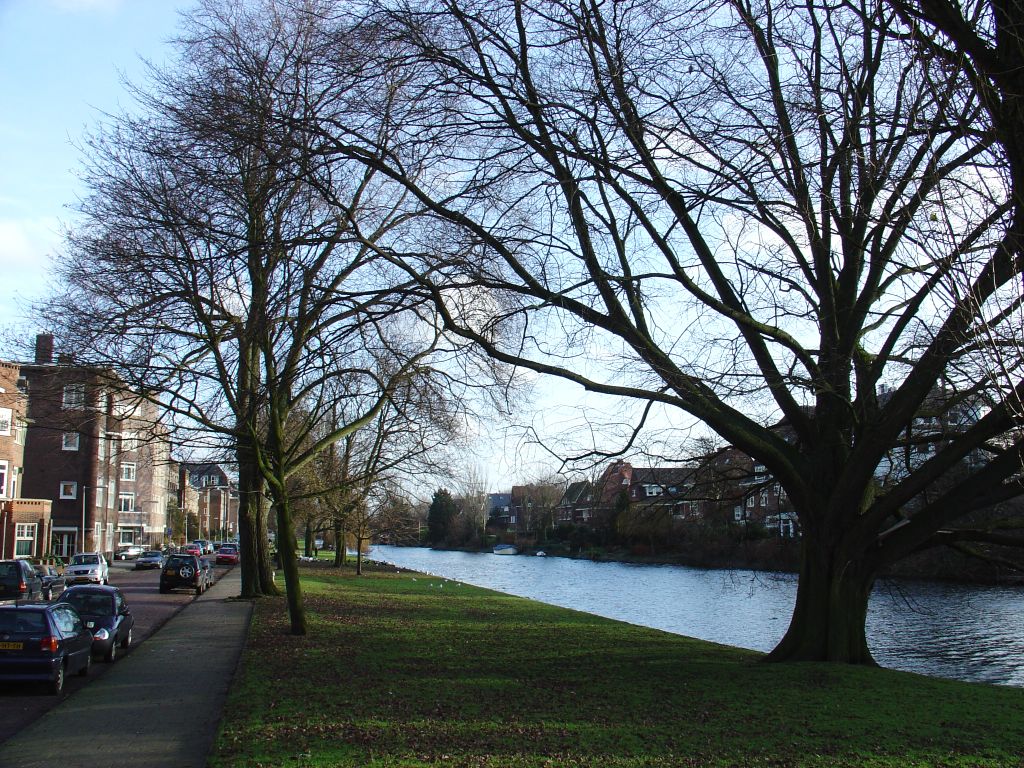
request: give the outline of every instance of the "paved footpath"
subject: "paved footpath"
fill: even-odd
[[[248,632],[252,609],[251,601],[233,600],[240,592],[240,567],[231,568],[213,587],[174,616],[157,632],[117,662],[109,671],[71,696],[0,746],[0,765],[4,768],[52,768],[56,766],[101,766],[105,768],[138,768],[142,766],[172,766],[176,768],[202,768],[212,747],[228,691]]]

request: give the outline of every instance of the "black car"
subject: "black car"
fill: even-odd
[[[42,598],[49,601],[53,599],[54,595],[60,595],[65,588],[66,584],[65,578],[54,565],[35,565],[34,568],[36,572],[40,577],[42,581]]]
[[[87,675],[91,664],[93,636],[72,606],[62,603],[23,604],[0,605],[0,680],[13,681],[41,681],[46,683],[52,693],[58,694],[63,690],[66,674],[77,673],[83,676]]]
[[[212,583],[212,574],[209,564],[194,555],[179,553],[169,556],[161,571],[159,589],[162,594],[174,589],[194,589],[197,595],[202,594]]]
[[[43,582],[31,564],[27,560],[14,559],[12,560],[0,560],[0,600],[32,601],[41,599],[43,594]]]
[[[131,646],[134,620],[120,589],[110,586],[90,585],[68,587],[61,597],[61,602],[71,605],[79,614],[87,627],[93,634],[92,655],[101,656],[108,662],[116,661],[118,649],[127,649]]]

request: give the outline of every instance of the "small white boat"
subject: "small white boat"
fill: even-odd
[[[493,547],[493,553],[499,555],[514,555],[518,554],[518,548],[512,544],[499,544]]]
[[[546,557],[546,552],[542,551],[539,551],[535,553],[537,557]]]

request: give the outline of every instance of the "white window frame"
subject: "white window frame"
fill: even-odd
[[[59,489],[59,499],[78,499],[78,485],[77,481],[61,481]]]
[[[36,543],[37,533],[37,523],[17,523],[15,527],[15,558],[25,559],[33,557]],[[29,542],[28,552],[18,553],[19,544],[23,542]]]
[[[135,451],[139,450],[139,440],[138,433],[134,432],[125,432],[117,434],[121,441],[120,446],[120,453]]]
[[[62,435],[62,451],[80,451],[81,434],[77,432],[64,432]]]
[[[10,466],[8,460],[0,460],[0,498],[8,498],[7,487]]]
[[[135,502],[136,494],[133,492],[120,492],[118,498],[118,513],[131,513],[136,511]],[[128,502],[126,509],[125,502]]]
[[[16,422],[14,433],[14,443],[20,445],[25,445],[27,436],[27,431],[28,425],[26,421],[20,418]]]
[[[5,436],[10,436],[14,427],[14,413],[12,408],[0,408],[0,435]]]
[[[83,409],[86,403],[85,392],[85,384],[81,383],[69,384],[64,386],[62,394],[62,408],[66,410]]]
[[[121,475],[120,479],[123,481],[135,481],[137,474],[137,464],[134,462],[122,462],[121,467]]]

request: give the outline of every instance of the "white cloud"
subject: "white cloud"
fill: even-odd
[[[0,278],[0,324],[12,322],[20,319],[22,306],[25,301],[41,297],[46,289],[50,266],[50,257],[60,245],[59,225],[56,219],[0,219]]]

